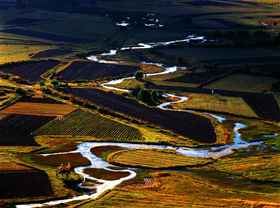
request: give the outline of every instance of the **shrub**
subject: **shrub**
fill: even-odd
[[[234,31],[227,31],[224,33],[224,37],[228,39],[233,39],[235,34]]]
[[[217,38],[221,38],[223,35],[221,31],[220,30],[217,30],[213,31],[213,36]]]
[[[138,99],[142,101],[143,102],[150,102],[152,99],[151,95],[149,91],[144,89],[143,90],[142,88],[138,94]]]
[[[134,75],[136,80],[141,80],[143,77],[143,72],[141,71],[137,71],[137,73],[136,71]]]

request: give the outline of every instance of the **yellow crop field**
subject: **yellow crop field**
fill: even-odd
[[[258,118],[258,117],[254,111],[247,104],[243,99],[242,97],[232,97],[220,96],[218,97],[213,95],[193,94],[188,94],[189,98],[188,100],[178,104],[172,105],[175,108],[179,106],[183,109],[199,110],[208,111],[214,111],[220,113],[225,113],[235,115]]]
[[[108,156],[107,161],[113,163],[128,166],[133,166],[151,168],[163,168],[178,167],[189,166],[204,165],[213,161],[212,159],[208,158],[197,157],[185,156],[175,152],[174,150],[147,149],[134,149],[132,150],[123,150],[115,152]]]
[[[60,116],[66,115],[72,112],[78,108],[64,104],[60,104],[40,103],[20,102],[18,102],[13,105],[1,111],[0,112],[2,114],[18,114],[29,115],[48,116]]]

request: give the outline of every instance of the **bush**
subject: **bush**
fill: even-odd
[[[144,89],[143,90],[142,88],[138,94],[138,99],[142,101],[143,102],[150,102],[152,99],[151,95],[149,91]]]
[[[24,90],[20,87],[18,87],[15,89],[15,93],[19,95],[25,95],[25,94]]]
[[[236,38],[244,38],[242,39],[250,38],[251,35],[250,35],[249,31],[245,30],[237,30],[235,34]]]

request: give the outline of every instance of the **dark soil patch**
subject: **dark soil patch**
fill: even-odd
[[[0,32],[6,33],[19,35],[31,37],[36,38],[44,39],[54,41],[64,42],[83,43],[93,43],[97,41],[93,40],[87,39],[72,37],[64,35],[60,35],[51,33],[34,31],[33,30],[21,29],[7,29],[5,30],[0,30]]]
[[[66,152],[74,151],[78,149],[77,145],[73,145],[69,146],[65,146],[60,148],[53,151],[51,151],[51,153]]]
[[[110,77],[114,77],[133,73],[139,70],[140,70],[140,68],[135,66],[117,65],[111,64],[105,64],[93,62],[89,62],[78,61],[74,62],[68,67],[59,73],[58,72],[58,76],[62,76],[62,80],[72,81],[75,80],[84,80],[101,78]]]
[[[128,172],[115,172],[109,171],[102,169],[93,168],[89,168],[84,170],[85,173],[93,177],[98,179],[111,180],[117,180],[121,178],[129,176],[131,174]]]
[[[243,97],[243,98],[246,102],[254,111],[259,117],[268,120],[280,122],[280,109],[277,102],[272,94],[255,94],[255,95]]]
[[[59,89],[59,91],[79,97],[87,99],[93,103],[99,106],[104,107],[128,116],[134,118],[148,122],[159,126],[164,129],[172,131],[178,134],[189,138],[196,141],[204,143],[212,143],[216,142],[216,135],[214,129],[210,120],[204,117],[194,114],[186,112],[179,112],[165,111],[160,109],[148,107],[130,99],[128,99],[122,96],[96,89],[77,89],[79,88],[68,89]]]
[[[19,198],[35,197],[46,196],[50,196],[54,195],[48,176],[44,171],[32,168],[32,170],[22,171],[18,171],[0,172],[0,199]]]
[[[215,71],[213,72],[206,72],[198,73],[186,74],[180,77],[179,77],[172,79],[166,80],[164,81],[179,82],[188,83],[197,84],[201,84],[215,78],[228,73],[229,72],[221,71]]]
[[[70,153],[66,154],[61,154],[44,156],[35,154],[33,155],[32,155],[31,159],[35,162],[39,164],[45,165],[53,167],[57,167],[61,165],[62,164],[67,165],[69,161],[70,162],[72,167],[73,168],[81,166],[87,166],[91,165],[90,161],[79,153]]]
[[[103,156],[101,155],[107,152],[117,151],[127,149],[125,148],[124,148],[117,146],[102,146],[100,147],[95,147],[90,150],[91,152],[92,153],[98,157]]]
[[[69,50],[63,50],[52,49],[44,51],[40,52],[36,53],[38,54],[31,55],[32,58],[45,58],[52,57],[61,56],[73,53],[75,51]]]
[[[16,114],[14,115],[10,115],[0,120],[0,145],[3,146],[38,146],[38,145],[35,141],[33,136],[31,135],[30,134],[37,129],[42,126],[54,119],[54,117],[37,116],[29,115],[20,115]]]
[[[20,102],[25,102],[38,103],[42,103],[57,104],[63,104],[63,103],[53,99],[45,97],[22,97],[17,101]]]
[[[206,0],[208,1],[200,1],[186,2],[182,2],[180,3],[188,4],[196,6],[240,6],[240,5],[232,3],[220,2],[212,1]]]
[[[39,77],[44,73],[56,66],[61,62],[57,61],[51,60],[49,61],[38,61],[14,64],[9,66],[0,67],[0,71],[5,72],[3,73],[8,73],[12,74],[16,76],[20,76],[22,78],[32,82],[36,82],[42,79]]]

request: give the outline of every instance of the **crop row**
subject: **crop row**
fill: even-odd
[[[32,134],[37,135],[59,135],[82,136],[89,136],[97,138],[105,139],[122,140],[141,140],[142,136],[139,130],[135,128],[125,125],[109,119],[103,117],[99,115],[90,113],[86,111],[81,110],[77,110],[65,117],[65,121],[54,120],[37,130]]]
[[[134,66],[119,65],[113,64],[105,64],[93,62],[77,61],[75,61],[69,66],[60,72],[59,71],[58,76],[62,76],[62,80],[72,81],[75,80],[84,80],[102,78],[119,76],[128,74],[133,73],[139,70],[141,68]]]
[[[161,168],[178,167],[189,166],[204,165],[212,161],[212,159],[206,158],[195,157],[187,156],[182,155],[174,151],[151,149],[134,149],[132,150],[123,150],[113,153],[107,158],[108,162],[122,165],[131,166],[143,167],[154,168]]]

